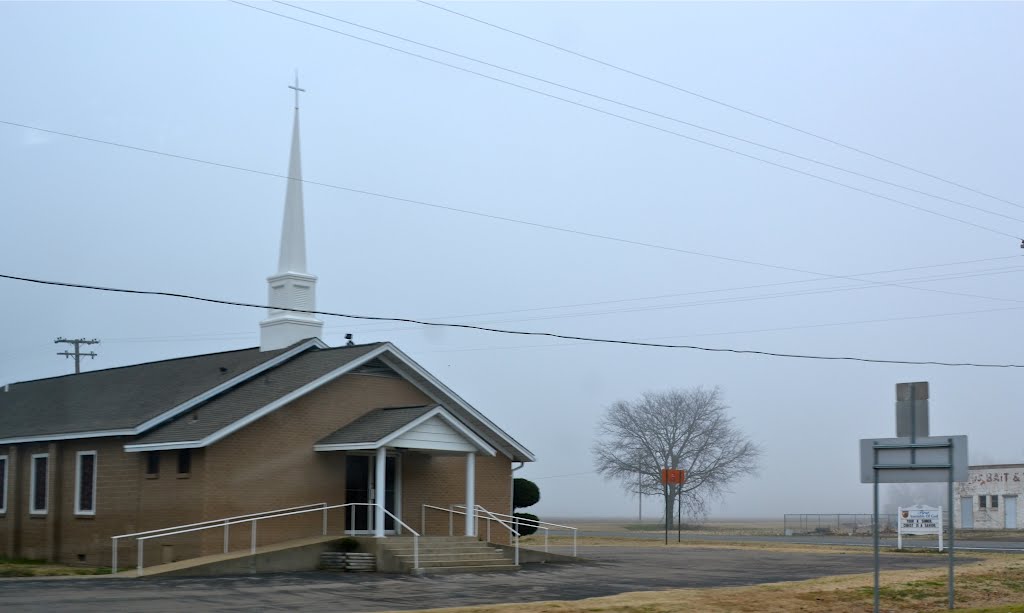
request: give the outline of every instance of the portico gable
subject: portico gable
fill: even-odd
[[[376,491],[387,491],[387,457],[389,450],[403,451],[413,450],[432,455],[465,455],[466,461],[465,495],[466,517],[466,536],[475,536],[475,466],[477,453],[493,457],[498,452],[473,431],[440,405],[432,406],[388,408],[376,409],[318,441],[314,446],[316,452],[374,452],[374,480]],[[374,509],[374,535],[383,538],[386,524],[384,506],[378,504]]]

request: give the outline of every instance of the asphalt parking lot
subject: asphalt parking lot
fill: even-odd
[[[139,579],[0,579],[0,611],[69,611],[84,612],[115,611],[179,612],[222,611],[380,611],[548,600],[571,600],[629,592],[692,587],[737,586],[871,571],[872,565],[870,553],[817,553],[715,548],[638,548],[598,547],[580,549],[588,563],[532,565],[517,573],[507,573],[416,577],[376,574],[336,574],[321,572],[211,578]],[[883,555],[883,570],[942,567],[948,562],[944,555]]]

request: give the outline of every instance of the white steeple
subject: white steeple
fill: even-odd
[[[305,339],[322,336],[323,322],[312,314],[294,311],[289,309],[315,310],[315,289],[317,277],[306,272],[306,258],[300,146],[299,111],[299,93],[306,90],[299,88],[297,73],[295,85],[289,87],[295,90],[295,103],[293,129],[278,268],[277,274],[268,277],[268,302],[271,307],[267,319],[260,322],[261,334],[261,351],[283,348]]]

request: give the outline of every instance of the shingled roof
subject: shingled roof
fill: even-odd
[[[437,405],[431,406],[382,408],[370,412],[318,441],[316,445],[330,445],[372,443],[381,439],[424,415]]]
[[[0,395],[0,440],[52,437],[65,438],[69,435],[99,432],[115,432],[124,434],[210,390],[294,350],[302,344],[279,350],[262,352],[255,348],[199,355],[11,384]]]
[[[390,343],[378,343],[331,348],[314,338],[281,350],[262,352],[255,348],[188,357],[13,384],[0,393],[0,444],[107,436],[126,436],[126,451],[202,447],[212,443],[324,383],[352,371],[403,377],[425,392],[449,414],[491,446],[517,461],[534,461],[534,455]]]
[[[304,386],[346,365],[380,347],[381,343],[326,349],[311,349],[231,389],[133,441],[131,445],[146,445],[164,443],[199,443]]]

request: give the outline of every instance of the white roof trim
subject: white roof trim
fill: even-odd
[[[0,439],[0,444],[7,444],[88,438],[137,435],[167,420],[172,418],[266,370],[275,366],[315,346],[322,349],[329,348],[324,342],[317,338],[313,338],[276,357],[250,369],[215,387],[211,388],[196,396],[132,428],[114,430],[90,431],[71,433],[38,435]]]
[[[376,441],[370,441],[358,443],[328,444],[314,445],[314,451],[374,450],[381,447],[385,447],[392,441],[400,437],[434,417],[438,417],[454,429],[477,449],[490,456],[494,456],[498,453],[495,449],[442,407],[438,406],[416,419]]]
[[[52,441],[91,438],[123,436],[130,436],[138,433],[133,429],[123,429],[119,430],[95,431],[87,432],[56,434],[38,435],[0,439],[0,444],[11,444]]]
[[[497,451],[442,407],[438,406],[405,426],[396,430],[379,441],[380,446],[385,446],[390,442],[400,437],[419,426],[433,417],[439,417],[480,450],[491,456],[495,456]]]
[[[259,409],[200,440],[142,444],[126,444],[123,448],[128,452],[134,452],[204,447],[216,442],[296,399],[314,390],[340,376],[375,358],[387,350],[387,345],[382,346],[320,377],[264,406]]]
[[[536,460],[534,454],[520,444],[391,343],[386,342],[376,349],[286,395],[222,429],[200,440],[142,444],[128,444],[123,447],[126,451],[135,452],[205,447],[223,438],[297,398],[366,363],[387,353],[394,357],[402,366],[408,367],[464,410],[482,423],[501,439],[514,448],[531,462]],[[402,376],[440,405],[447,401],[407,376]],[[470,432],[487,449],[498,451],[446,411],[466,432]],[[305,350],[307,342],[295,349],[271,361],[274,365],[289,358],[301,349]],[[315,446],[314,450],[349,450],[349,447],[319,446]],[[315,342],[318,347],[327,347],[318,339],[311,339],[309,343]],[[364,444],[357,449],[368,449]],[[176,410],[175,415],[185,410]]]
[[[391,353],[421,376],[439,389],[457,403],[459,407],[465,410],[488,427],[506,442],[517,450],[531,461],[536,461],[535,455],[519,443],[454,392],[401,351],[389,342],[385,344]],[[433,398],[429,391],[420,389]],[[443,404],[442,399],[434,398],[439,403]],[[414,385],[417,383],[411,381]]]

